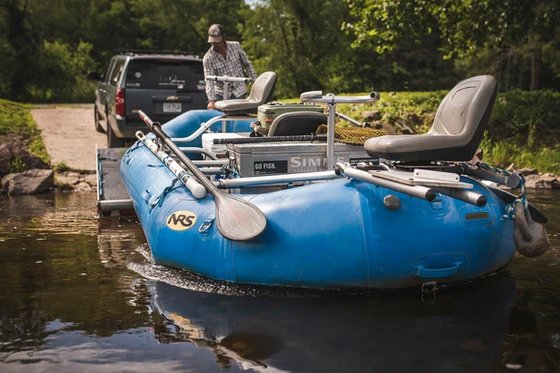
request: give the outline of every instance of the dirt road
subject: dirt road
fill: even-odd
[[[41,132],[44,143],[53,165],[63,161],[70,169],[78,170],[95,171],[95,147],[106,148],[106,135],[95,131],[93,121],[93,105],[66,105],[60,106],[52,105],[35,107],[30,111]]]

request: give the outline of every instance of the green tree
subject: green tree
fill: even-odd
[[[89,99],[93,93],[93,85],[82,79],[86,69],[100,70],[118,49],[139,49],[183,51],[201,55],[207,50],[206,33],[210,23],[218,22],[224,25],[230,38],[236,39],[240,36],[238,29],[243,23],[240,14],[250,8],[243,0],[222,1],[218,0],[1,0],[0,5],[0,52],[2,56],[0,63],[0,96],[12,99],[40,101]]]
[[[349,88],[349,84],[340,79],[340,70],[352,64],[352,56],[346,53],[350,39],[340,31],[340,26],[348,13],[345,4],[336,0],[312,0],[303,2],[295,0],[271,0],[258,2],[254,9],[245,13],[246,24],[241,27],[245,49],[252,58],[257,71],[274,70],[279,77],[275,92],[281,96],[294,96],[306,90],[327,88],[339,90]]]
[[[249,6],[242,0],[221,1],[217,0],[98,0],[90,1],[88,15],[85,21],[84,34],[84,40],[90,42],[94,47],[93,54],[98,61],[108,61],[109,57],[117,50],[128,49],[161,50],[189,52],[201,55],[209,47],[206,42],[208,26],[213,23],[220,23],[224,25],[229,37],[236,39],[239,35],[237,31],[241,11]]]
[[[386,55],[408,44],[420,45],[431,35],[437,39],[433,46],[441,52],[442,58],[454,61],[458,72],[473,74],[482,73],[490,73],[497,76],[502,86],[508,88],[515,87],[537,89],[541,87],[542,77],[552,75],[557,79],[546,79],[549,84],[557,84],[560,77],[560,55],[557,51],[560,44],[560,31],[556,23],[560,15],[560,4],[554,0],[458,0],[347,0],[351,14],[357,19],[346,27],[354,36],[354,47],[370,45],[379,53]]]
[[[93,93],[94,85],[85,79],[85,73],[94,69],[95,63],[90,56],[91,45],[81,41],[75,49],[67,44],[59,41],[52,42],[44,41],[36,57],[36,67],[31,74],[31,80],[26,85],[27,98],[32,101],[46,101],[65,102],[88,101],[93,100]]]
[[[446,1],[443,5],[447,11],[438,12],[438,23],[446,42],[441,46],[449,55],[458,58],[459,64],[466,70],[486,70],[498,76],[504,87],[510,88],[514,87],[536,89],[541,89],[543,76],[553,76],[560,79],[560,55],[556,52],[560,42],[560,30],[557,25],[560,14],[560,2],[553,0],[485,0],[456,2]]]
[[[0,60],[0,97],[10,97],[12,92],[11,82],[15,73],[15,55],[16,53],[8,37],[9,28],[8,19],[8,11],[4,8],[0,8],[0,54],[2,57]]]

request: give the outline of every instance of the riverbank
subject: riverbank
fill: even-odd
[[[95,131],[93,121],[93,108],[92,104],[66,105],[48,105],[32,106],[0,100],[4,112],[0,117],[0,191],[11,194],[25,194],[36,193],[51,189],[57,189],[66,191],[91,192],[96,190],[95,159],[96,147],[105,148],[105,135]],[[538,189],[560,189],[560,176],[530,168],[520,169],[526,177],[526,187]],[[365,121],[374,122],[379,120],[381,114],[370,111],[348,113],[353,117],[362,116]]]
[[[95,173],[96,167],[95,161],[96,147],[105,147],[105,135],[95,131],[93,120],[93,104],[53,105],[26,105],[0,100],[4,114],[0,119],[0,184],[2,192],[10,194],[31,194],[53,189],[67,191],[92,192],[96,190],[97,182]]]

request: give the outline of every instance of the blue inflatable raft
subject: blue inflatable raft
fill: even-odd
[[[468,281],[503,268],[511,261],[517,249],[527,256],[541,255],[549,245],[542,223],[547,219],[526,201],[522,188],[523,176],[467,162],[473,157],[482,136],[497,90],[495,80],[487,75],[461,81],[447,96],[439,107],[432,129],[427,134],[372,137],[362,146],[340,143],[333,138],[337,103],[373,102],[379,97],[375,93],[359,97],[324,95],[318,91],[301,94],[302,102],[326,105],[326,114],[308,111],[283,114],[274,119],[266,136],[249,137],[251,120],[241,114],[254,113],[268,97],[276,74],[265,73],[255,81],[249,99],[218,102],[218,111],[190,111],[161,126],[140,113],[152,132],[145,136],[139,133],[139,141],[127,151],[122,161],[121,173],[156,263],[188,270],[213,279],[246,284],[322,288],[399,288],[439,282]],[[327,124],[326,143],[307,135],[322,122]],[[498,188],[497,183],[521,190],[520,197]]]

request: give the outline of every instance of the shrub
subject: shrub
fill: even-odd
[[[93,99],[95,84],[85,78],[87,71],[94,70],[96,64],[90,56],[92,45],[81,41],[75,49],[69,45],[58,41],[50,42],[44,41],[40,49],[32,78],[26,88],[27,95],[26,99],[33,102],[87,102]]]
[[[543,147],[553,147],[557,144],[560,137],[560,123],[558,116],[560,109],[560,92],[554,92],[549,90],[529,91],[514,90],[498,94],[487,131],[490,137],[496,141],[508,141],[522,148],[526,147],[531,150]]]

